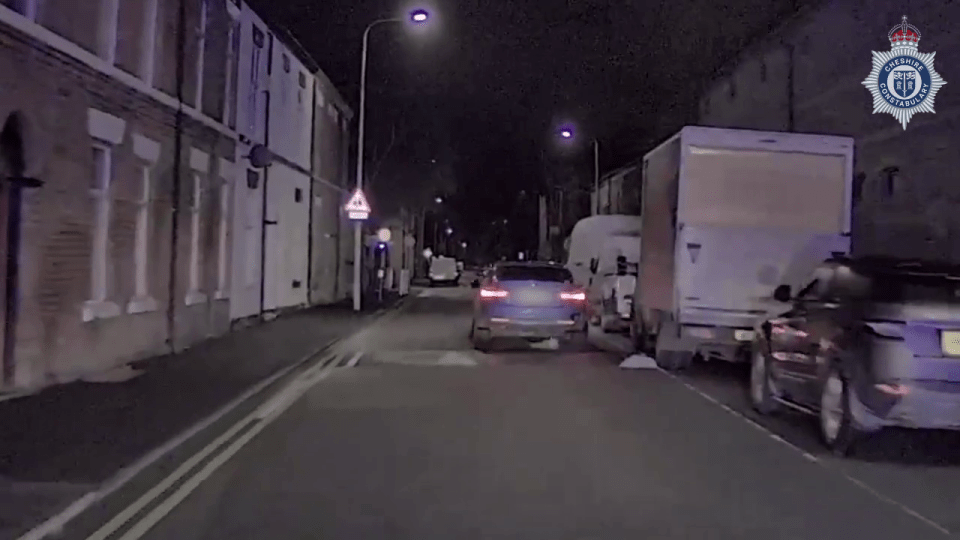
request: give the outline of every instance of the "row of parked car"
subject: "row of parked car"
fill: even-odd
[[[823,442],[837,453],[846,453],[867,434],[889,427],[960,430],[960,268],[956,265],[889,258],[834,258],[821,265],[798,292],[785,285],[777,288],[773,296],[784,306],[759,319],[752,344],[749,395],[754,407],[763,414],[773,414],[786,407],[816,416]]]

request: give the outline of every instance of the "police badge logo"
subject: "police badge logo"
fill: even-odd
[[[901,124],[904,130],[914,114],[923,112],[934,113],[934,99],[938,91],[946,83],[934,69],[934,58],[936,53],[919,53],[918,44],[921,36],[918,29],[907,23],[907,17],[903,16],[901,23],[889,31],[888,36],[892,49],[887,52],[872,51],[873,63],[872,71],[862,83],[873,95],[873,113],[888,113],[895,117]]]

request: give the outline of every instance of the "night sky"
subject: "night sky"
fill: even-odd
[[[452,200],[451,217],[472,235],[498,217],[534,216],[532,198],[519,199],[519,191],[534,189],[541,179],[541,152],[552,160],[581,160],[587,172],[592,159],[586,143],[582,152],[558,152],[550,137],[560,122],[575,122],[579,133],[600,138],[602,169],[611,170],[642,155],[654,143],[695,118],[696,97],[713,72],[754,36],[764,33],[797,8],[797,0],[731,0],[723,2],[686,0],[659,2],[592,0],[434,0],[408,5],[389,0],[250,0],[255,9],[292,32],[355,108],[358,100],[361,33],[369,22],[422,6],[432,10],[431,27],[412,32],[401,25],[381,25],[372,32],[368,64],[367,168],[375,211],[389,212],[402,202],[410,206],[431,199],[437,190],[459,192]]]

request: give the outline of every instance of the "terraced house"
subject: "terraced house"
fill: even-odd
[[[232,213],[252,169],[246,148],[237,143],[238,83],[243,59],[239,48],[242,4],[234,0],[0,0],[0,177],[3,183],[0,247],[12,262],[5,267],[3,323],[3,389],[31,388],[71,380],[135,360],[179,349],[230,329],[233,284],[236,226]],[[297,72],[294,78],[310,98],[303,111],[313,111],[314,77]],[[298,162],[310,169],[310,142],[299,144]],[[312,113],[301,120],[308,140]],[[306,219],[294,236],[308,238]],[[251,271],[262,275],[260,264]]]
[[[854,252],[960,260],[960,217],[954,209],[960,201],[960,188],[954,178],[960,160],[951,143],[957,138],[960,107],[960,49],[954,23],[960,15],[960,3],[922,0],[903,5],[862,0],[823,0],[752,44],[719,73],[700,99],[700,125],[847,135],[856,139],[855,203],[853,245]],[[947,83],[936,96],[936,114],[917,114],[905,129],[889,114],[873,114],[873,98],[861,83],[871,71],[871,51],[890,51],[889,32],[905,17],[920,30],[919,52],[936,52],[935,69]]]

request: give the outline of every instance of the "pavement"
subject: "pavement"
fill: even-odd
[[[0,538],[14,538],[80,500],[135,475],[151,461],[166,457],[157,452],[179,437],[184,443],[205,419],[212,419],[220,408],[257,387],[288,370],[319,349],[358,329],[373,316],[372,312],[354,313],[349,306],[340,305],[308,309],[195,345],[184,352],[135,363],[122,376],[101,378],[102,382],[79,382],[49,388],[35,395],[0,402],[0,430],[4,438],[0,450]]]
[[[524,539],[714,538],[718,539],[941,538],[960,531],[960,473],[954,462],[914,460],[904,454],[835,460],[811,444],[812,422],[790,417],[757,421],[745,410],[743,371],[726,366],[701,365],[678,377],[655,370],[624,370],[617,367],[623,355],[598,349],[564,352],[528,346],[480,354],[468,342],[471,289],[430,289],[337,344],[328,356],[225,425],[216,438],[183,452],[181,460],[131,486],[68,525],[64,539],[273,539],[277,538]]]

